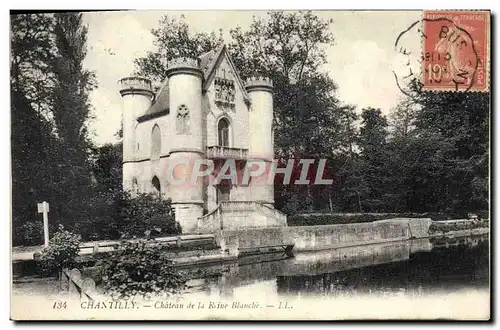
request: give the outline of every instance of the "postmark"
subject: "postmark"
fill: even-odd
[[[489,90],[489,21],[490,13],[486,11],[425,11],[422,23],[423,48],[421,64],[421,77],[422,91],[475,91],[484,92]]]

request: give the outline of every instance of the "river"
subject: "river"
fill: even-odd
[[[487,235],[459,239],[451,242],[422,239],[314,252],[298,253],[291,259],[279,254],[263,256],[252,256],[241,258],[237,263],[221,266],[191,267],[183,270],[191,277],[189,292],[204,292],[211,295],[217,294],[228,299],[259,292],[268,297],[294,296],[311,297],[325,296],[330,297],[379,295],[392,296],[438,294],[470,289],[489,293],[489,244]]]

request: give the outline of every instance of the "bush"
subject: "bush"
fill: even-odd
[[[119,190],[115,191],[104,191],[97,194],[91,200],[91,205],[86,209],[86,213],[85,221],[81,221],[75,225],[75,229],[80,233],[86,241],[91,240],[101,240],[139,237],[144,239],[146,230],[154,232],[158,235],[180,234],[180,227],[175,221],[172,211],[170,200],[159,199],[157,195],[153,194],[142,194],[132,197],[130,193]]]
[[[471,221],[463,223],[456,223],[436,222],[432,223],[429,228],[429,234],[440,233],[447,233],[451,231],[467,230],[479,228],[489,228],[489,221]]]
[[[59,272],[64,268],[69,268],[76,265],[76,258],[79,253],[79,246],[81,242],[81,236],[65,230],[63,226],[60,224],[59,229],[50,240],[49,245],[42,250],[38,262],[43,271],[49,274],[55,274],[59,275]]]
[[[43,223],[41,219],[37,221],[28,221],[23,224],[21,231],[23,236],[23,240],[25,245],[38,245],[43,244]]]
[[[401,215],[375,214],[372,213],[368,214],[363,214],[325,214],[303,215],[299,215],[289,216],[287,222],[289,226],[302,226],[325,225],[339,224],[362,223],[371,222],[379,220],[388,219],[397,217],[401,217]]]
[[[158,198],[156,194],[140,194],[134,198],[127,192],[122,192],[118,197],[118,204],[117,229],[120,233],[122,238],[144,237],[152,235],[146,235],[146,232],[153,232],[158,236],[172,234],[181,234],[180,226],[175,221],[172,210],[170,199],[166,200]]]
[[[114,254],[112,258],[104,259],[97,264],[102,267],[102,279],[106,292],[116,299],[127,299],[136,296],[151,297],[152,295],[165,294],[167,295],[176,293],[185,287],[185,280],[183,276],[172,267],[161,250],[161,244],[153,240],[146,239],[142,239],[134,242],[123,242],[123,248]]]
[[[287,221],[288,226],[302,226],[325,225],[339,224],[362,223],[370,222],[394,218],[430,218],[434,220],[439,219],[447,219],[448,216],[438,213],[424,213],[420,214],[408,213],[332,213],[326,213],[324,214],[300,214],[288,216]]]

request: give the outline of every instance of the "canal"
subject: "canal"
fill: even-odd
[[[248,290],[255,290],[256,286],[265,291],[265,296],[315,296],[396,295],[420,295],[450,292],[467,289],[489,292],[489,244],[487,235],[457,239],[453,241],[443,241],[424,239],[312,252],[296,254],[293,259],[279,254],[252,256],[241,258],[238,263],[223,265],[187,268],[183,270],[191,278],[189,292],[204,292],[210,294],[217,294],[229,298]]]

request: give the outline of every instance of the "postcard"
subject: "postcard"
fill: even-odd
[[[325,11],[150,11],[133,11],[39,12],[12,11],[10,15],[11,156],[12,195],[11,224],[11,320],[490,320],[490,261],[490,10]]]

